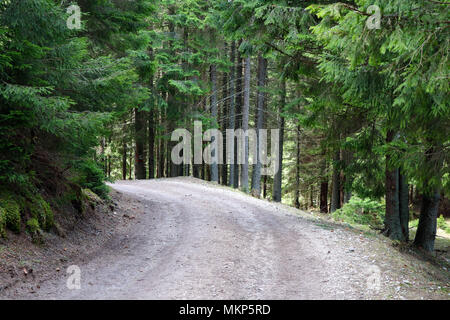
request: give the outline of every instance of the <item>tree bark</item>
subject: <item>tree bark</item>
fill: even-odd
[[[437,220],[440,197],[440,193],[438,189],[431,195],[424,194],[422,198],[422,202],[419,220],[419,223],[414,241],[414,245],[427,251],[432,252],[434,249],[434,244],[436,235],[437,227]]]
[[[125,180],[126,180],[127,174],[127,151],[128,153],[126,140],[125,138],[123,142],[122,155],[122,179]]]
[[[343,196],[342,203],[344,204],[349,202],[352,196],[352,185],[353,179],[347,169],[350,165],[353,160],[353,153],[347,150],[343,150],[344,169],[345,173],[343,181]]]
[[[234,131],[236,127],[236,102],[237,98],[235,97],[236,91],[236,75],[237,69],[235,65],[236,61],[236,44],[234,40],[231,45],[230,59],[232,64],[230,72],[230,106],[229,115],[230,117],[229,128]],[[236,159],[237,154],[236,153],[237,149],[235,140],[234,146],[234,150],[230,150],[232,159],[232,164],[230,164],[230,172],[229,187],[236,187],[236,172],[237,168]]]
[[[385,186],[385,200],[386,204],[384,234],[393,240],[406,240],[403,235],[400,220],[400,208],[399,185],[399,179],[400,177],[398,168],[392,169],[390,165],[390,156],[386,154],[386,166],[385,175],[386,179]],[[395,131],[389,130],[386,137],[386,143],[389,143],[393,141],[395,137]]]
[[[340,209],[340,205],[341,201],[340,196],[340,184],[341,186],[340,177],[339,163],[340,161],[340,151],[337,151],[334,158],[333,170],[332,185],[331,205],[330,209],[331,213],[335,212],[336,210]]]
[[[245,134],[244,153],[244,162],[242,166],[241,181],[241,189],[245,192],[249,192],[249,136],[245,133],[248,133],[249,125],[249,119],[250,97],[250,91],[251,69],[251,60],[250,56],[245,58],[244,90],[244,99],[242,124],[242,128]]]
[[[257,85],[258,83],[257,106],[256,118],[257,136],[257,157],[252,174],[252,192],[253,196],[259,198],[261,194],[261,170],[262,166],[260,158],[260,132],[263,128],[264,120],[265,95],[264,91],[266,83],[267,73],[267,60],[261,55],[259,55],[258,60],[258,78]]]
[[[294,204],[295,208],[299,209],[300,207],[300,160],[301,152],[300,147],[301,149],[301,144],[300,125],[298,125],[296,129],[296,154],[295,183],[294,200]]]
[[[436,187],[428,186],[428,190],[432,190],[423,193],[422,202],[417,232],[414,241],[414,245],[430,252],[434,251],[434,246],[437,228],[437,220],[441,195],[440,189],[442,176],[440,174],[443,164],[442,158],[434,156],[436,149],[432,146],[426,153],[426,164],[424,170],[428,175],[438,174],[440,176],[435,176],[439,182]]]
[[[405,176],[400,169],[399,174],[399,211],[400,223],[403,241],[408,241],[409,239],[409,186],[407,182],[406,176]]]
[[[329,186],[327,172],[327,163],[325,158],[323,161],[321,176],[322,180],[321,179],[320,190],[320,212],[323,213],[328,213],[328,190]]]
[[[283,159],[284,139],[285,123],[285,119],[282,114],[286,103],[286,79],[283,78],[281,84],[281,95],[279,113],[278,117],[280,133],[279,140],[279,156],[278,154],[279,167],[278,171],[275,173],[273,185],[273,193],[272,197],[274,202],[281,202],[282,198],[282,179]]]
[[[149,179],[154,179],[155,177],[155,110],[150,110],[148,114],[148,167],[148,171]]]
[[[223,137],[223,146],[222,153],[224,157],[224,162],[221,166],[221,185],[228,185],[228,166],[226,161],[227,147],[226,130],[228,126],[229,106],[228,99],[229,94],[228,85],[228,74],[225,72],[223,72],[222,83],[223,87],[222,88],[222,109],[220,123],[221,121],[221,130]],[[226,51],[227,46],[225,46]]]
[[[145,111],[139,111],[138,108],[135,108],[135,142],[136,146],[135,149],[135,173],[136,179],[140,180],[142,179],[146,179],[145,152],[146,128]]]
[[[244,69],[243,60],[242,56],[239,50],[237,50],[237,57],[236,80],[236,98],[235,102],[236,106],[236,117],[235,128],[242,128],[242,116],[243,96],[242,92],[243,84],[243,73]],[[241,171],[240,165],[236,163],[234,172],[234,181],[233,187],[238,189],[239,185],[240,169]],[[235,148],[234,152],[235,162],[237,163],[237,145],[235,142]],[[240,48],[242,41],[241,39],[238,44],[237,48]]]
[[[213,120],[213,127],[217,128],[218,109],[217,100],[217,71],[215,65],[211,65],[210,70],[210,80],[212,85],[211,106],[211,116]],[[211,181],[219,183],[218,163],[215,160],[211,165]],[[218,154],[219,150],[215,150],[211,153],[213,158]],[[214,143],[214,136],[211,140],[211,143]]]

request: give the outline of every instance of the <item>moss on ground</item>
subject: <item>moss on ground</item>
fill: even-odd
[[[37,219],[39,225],[43,230],[48,231],[53,227],[54,223],[54,215],[52,210],[49,204],[39,195],[33,198],[29,206],[32,218]]]

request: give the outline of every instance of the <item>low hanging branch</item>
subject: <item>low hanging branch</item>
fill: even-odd
[[[365,12],[361,11],[357,8],[351,5],[345,3],[339,2],[336,4],[344,7],[361,15],[367,16],[371,16],[372,15]]]

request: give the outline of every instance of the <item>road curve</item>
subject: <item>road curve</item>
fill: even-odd
[[[128,232],[116,234],[91,260],[79,266],[81,270],[81,290],[68,290],[65,277],[43,283],[39,291],[31,298],[44,299],[364,299],[377,298],[377,291],[367,285],[367,272],[372,266],[367,250],[358,246],[357,233],[331,227],[297,215],[284,206],[253,198],[239,192],[190,178],[178,178],[147,181],[122,181],[111,185],[115,190],[140,200],[145,206],[145,212],[136,217],[136,222]],[[355,247],[350,247],[345,243],[355,243]]]

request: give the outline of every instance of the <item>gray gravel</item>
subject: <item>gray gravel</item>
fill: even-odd
[[[337,299],[420,298],[420,293],[407,289],[418,280],[399,271],[397,267],[405,262],[387,258],[390,254],[383,254],[387,248],[376,239],[368,239],[357,232],[309,218],[295,210],[282,205],[256,199],[235,191],[191,178],[178,178],[147,181],[124,181],[110,185],[116,190],[141,202],[144,211],[130,217],[134,222],[127,230],[116,233],[94,256],[79,266],[81,270],[81,290],[68,290],[66,284],[67,275],[61,272],[61,276],[41,284],[39,291],[24,298],[45,299],[321,299]],[[407,281],[405,286],[398,284]]]

